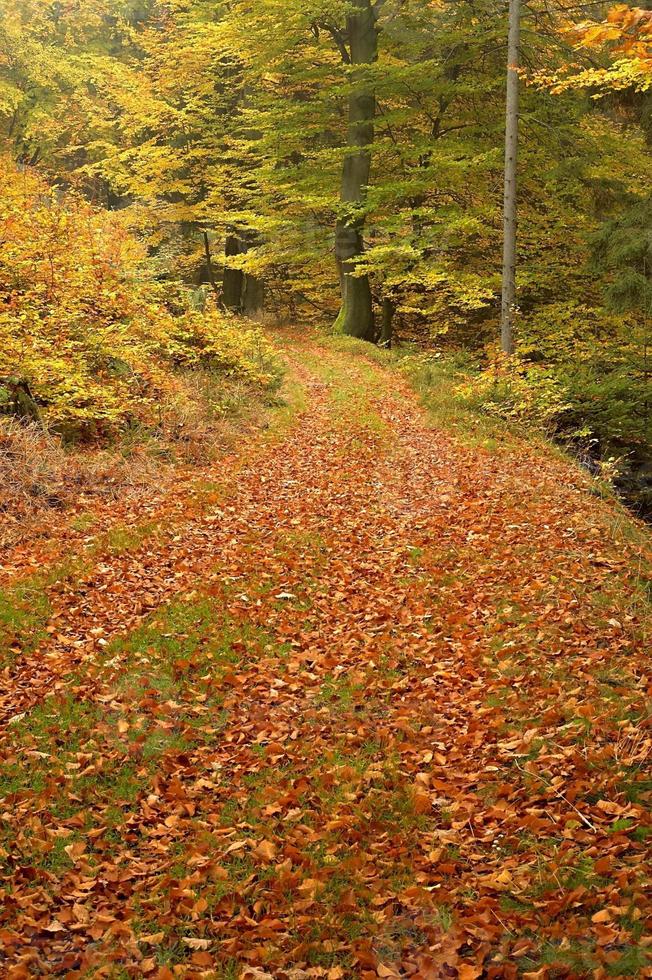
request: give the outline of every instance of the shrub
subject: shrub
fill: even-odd
[[[564,385],[550,368],[527,363],[517,356],[494,355],[487,369],[457,387],[457,394],[469,407],[478,408],[512,422],[540,428],[551,433],[559,431],[570,408],[567,391]]]
[[[228,376],[241,379],[263,388],[275,388],[281,380],[281,367],[272,345],[259,327],[251,324],[244,325],[242,321],[214,310],[205,312],[190,311],[173,323],[167,341],[167,355],[178,365],[185,367],[211,367]]]
[[[563,386],[570,406],[562,421],[564,431],[572,436],[577,429],[592,436],[604,454],[640,453],[649,455],[652,448],[652,420],[650,414],[650,378],[649,351],[651,339],[649,325],[644,317],[633,312],[616,312],[580,303],[554,303],[539,310],[524,321],[518,352],[526,359],[546,363],[546,368]]]
[[[277,385],[280,372],[270,344],[258,328],[245,325],[213,309],[204,313],[191,309],[174,316],[171,307],[184,309],[183,290],[173,284],[161,284],[154,279],[144,250],[128,230],[123,215],[96,210],[73,193],[61,194],[30,169],[19,170],[5,155],[0,162],[0,412],[12,412],[9,381],[27,386],[47,427],[69,438],[103,439],[131,425],[157,425],[161,403],[176,390],[173,368],[205,366],[260,388]]]
[[[469,405],[511,421],[540,428],[553,435],[592,446],[590,455],[605,457],[632,456],[648,460],[652,446],[652,417],[650,411],[649,329],[644,320],[632,314],[614,313],[599,307],[568,301],[549,304],[524,318],[520,326],[518,356],[508,358],[492,352],[483,370],[469,366],[471,377],[458,387],[458,396]]]

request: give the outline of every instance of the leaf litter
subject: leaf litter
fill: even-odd
[[[432,426],[400,375],[305,340],[289,345],[293,372],[306,389],[306,405],[279,439],[246,444],[232,472],[219,469],[220,493],[198,501],[182,493],[159,529],[127,549],[96,556],[74,575],[48,585],[49,611],[44,635],[3,673],[0,792],[0,962],[3,976],[124,977],[451,977],[646,976],[651,974],[646,836],[649,832],[649,616],[643,548],[612,533],[615,505],[589,496],[586,478],[561,458],[515,439],[495,451],[469,446]]]

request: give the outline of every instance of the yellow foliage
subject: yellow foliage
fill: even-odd
[[[549,369],[523,361],[519,356],[494,353],[487,369],[459,387],[456,392],[467,403],[511,422],[535,426],[551,432],[557,428],[562,417],[569,409],[568,397],[563,385]]]
[[[63,194],[29,169],[19,169],[6,157],[0,159],[0,396],[7,398],[7,380],[26,381],[48,425],[67,432],[100,435],[132,423],[150,424],[158,417],[157,407],[167,390],[174,389],[173,368],[209,365],[259,386],[270,386],[277,374],[271,347],[259,330],[244,326],[216,311],[190,311],[174,317],[163,301],[163,289],[180,303],[180,289],[157,283],[150,274],[146,254],[127,229],[120,215],[99,211],[72,193]]]
[[[278,375],[278,369],[270,343],[259,328],[249,324],[245,329],[237,319],[215,311],[206,313],[190,312],[176,319],[166,341],[166,354],[179,365],[189,367],[211,364],[224,373],[236,375],[263,387],[273,386]]]

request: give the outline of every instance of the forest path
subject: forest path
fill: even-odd
[[[434,427],[402,376],[337,345],[285,335],[283,339],[297,397],[293,416],[246,443],[236,468],[215,468],[211,484],[160,513],[156,529],[132,530],[128,543],[44,584],[46,633],[8,669],[0,704],[5,723],[0,742],[0,965],[5,976],[291,976],[515,977],[519,969],[544,978],[551,960],[565,976],[642,974],[646,967],[643,888],[650,738],[645,722],[650,671],[642,577],[613,533],[611,507],[588,495],[585,479],[565,460],[522,441],[478,446]]]

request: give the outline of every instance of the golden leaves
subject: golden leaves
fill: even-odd
[[[3,243],[0,264],[0,378],[16,377],[28,384],[46,424],[64,429],[67,434],[105,440],[128,425],[172,430],[190,422],[193,406],[177,370],[209,367],[215,373],[261,389],[276,386],[280,373],[271,344],[258,327],[247,327],[213,308],[172,313],[171,307],[188,305],[182,287],[168,283],[163,291],[143,247],[130,232],[123,215],[95,208],[70,191],[65,197],[54,191],[34,170],[20,171],[6,154],[0,157],[0,233]],[[215,402],[209,407],[212,415],[227,414],[228,408]]]
[[[646,81],[646,75],[652,75],[652,12],[625,4],[618,4],[611,8],[605,20],[597,25],[589,22],[572,27],[569,32],[581,47],[596,49],[608,47],[614,59],[614,65],[608,71],[592,70],[579,73],[576,77],[578,83],[610,86],[617,89],[633,85],[641,90],[652,84],[652,78]]]

